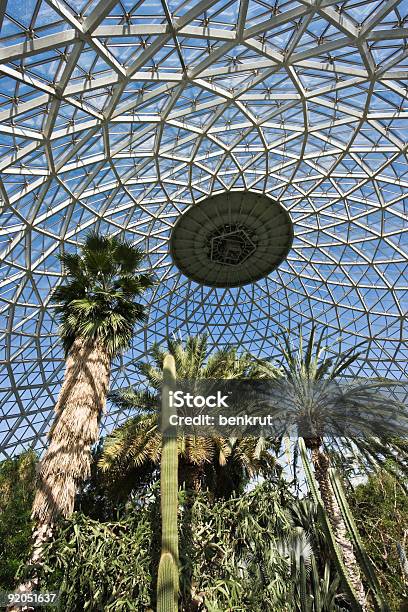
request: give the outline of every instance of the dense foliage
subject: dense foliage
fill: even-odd
[[[179,518],[181,561],[181,610],[197,610],[203,597],[208,610],[234,610],[321,611],[348,610],[315,507],[310,500],[298,500],[291,487],[281,480],[256,486],[253,490],[227,500],[215,501],[203,493],[196,495],[181,490]],[[157,527],[160,523],[157,487],[149,488],[142,484],[126,503],[118,506],[95,476],[77,502],[83,509],[61,525],[55,540],[46,551],[43,588],[63,590],[62,609],[74,612],[81,610],[138,610],[146,612],[155,608],[155,580],[160,549],[160,534]],[[367,482],[347,491],[348,496],[367,550],[375,565],[377,575],[394,612],[398,611],[407,594],[396,545],[403,545],[408,515],[408,504],[404,488],[386,472],[369,478]],[[0,589],[15,588],[14,574],[18,566],[28,555],[31,528],[30,517],[36,459],[35,453],[26,453],[17,458],[0,463]],[[321,601],[310,608],[300,602]],[[99,474],[94,461],[94,475]],[[92,513],[96,520],[86,515]]]
[[[408,508],[408,499],[405,489],[397,479],[385,471],[370,476],[366,482],[357,486],[354,491],[350,491],[349,495],[354,515],[367,550],[377,570],[377,575],[379,579],[393,611],[408,610],[408,577],[404,577],[399,550],[404,550],[407,542]]]
[[[8,591],[13,589],[15,585],[14,577],[20,563],[26,560],[30,544],[31,528],[30,514],[34,495],[35,477],[35,472],[37,461],[37,455],[32,451],[28,451],[13,459],[9,459],[0,463],[0,590]]]
[[[330,557],[330,551],[314,504],[306,499],[299,501],[289,485],[281,480],[257,485],[254,490],[229,499],[215,501],[211,495],[181,491],[179,519],[181,559],[181,610],[198,610],[202,598],[208,610],[278,610],[321,611],[348,610],[342,587]],[[43,588],[63,590],[62,609],[73,612],[81,610],[153,610],[155,606],[155,580],[160,549],[160,534],[157,528],[160,522],[157,486],[148,487],[142,482],[124,504],[118,505],[100,478],[95,454],[92,478],[77,501],[81,511],[60,526],[56,539],[46,550]],[[388,472],[382,472],[347,493],[367,550],[375,565],[376,572],[393,611],[397,612],[407,596],[397,548],[398,544],[404,545],[408,511],[408,504],[404,489]],[[36,459],[35,453],[25,453],[20,457],[0,463],[0,551],[0,589],[15,588],[14,574],[18,566],[28,555],[31,525],[30,516]]]
[[[356,610],[399,612],[408,610],[408,561],[406,555],[408,505],[404,483],[406,471],[406,443],[398,438],[370,436],[364,439],[327,438],[316,434],[291,444],[290,440],[202,438],[195,440],[180,435],[177,441],[180,467],[178,517],[180,564],[179,612],[350,612]],[[39,568],[41,589],[61,591],[60,611],[151,612],[157,608],[156,594],[160,547],[160,458],[163,446],[158,425],[163,358],[168,351],[175,357],[179,374],[188,378],[216,377],[223,378],[267,377],[296,390],[295,396],[305,401],[314,379],[329,379],[333,368],[350,363],[351,353],[334,362],[322,353],[322,336],[315,341],[313,329],[307,344],[293,351],[288,337],[282,347],[283,360],[280,369],[229,348],[207,355],[205,335],[170,342],[167,352],[153,345],[151,363],[139,364],[150,389],[125,389],[111,394],[119,408],[133,409],[137,414],[95,447],[87,481],[82,483],[75,502],[75,514],[65,513],[60,517],[52,539],[41,550],[41,563],[23,567],[29,556],[31,523],[30,516],[37,458],[32,452],[0,464],[0,588],[8,590],[16,587],[15,572],[22,561],[17,576],[25,581],[33,567]],[[383,381],[352,390],[353,402],[370,409]],[[289,483],[289,472],[279,464],[283,446],[295,479]],[[367,478],[354,489],[351,483],[356,473]],[[310,407],[314,402],[299,402],[295,405]],[[359,580],[363,599],[356,594]]]
[[[309,608],[318,612],[347,610],[338,581],[324,559],[324,545],[311,519],[315,516],[313,506],[306,500],[299,503],[284,480],[257,485],[253,490],[228,500],[213,501],[204,493],[195,494],[193,500],[186,491],[180,493],[179,528],[181,572],[180,610],[187,611],[206,609],[210,612],[230,610],[245,612],[291,612],[302,609],[302,598],[311,593],[321,600],[321,607]],[[62,589],[61,607],[67,611],[149,611],[155,609],[155,579],[160,549],[159,508],[157,496],[154,490],[150,497],[130,505],[119,520],[103,522],[93,520],[78,512],[60,526],[56,539],[47,547],[43,583],[49,589]],[[304,582],[302,589],[302,567]],[[203,601],[206,607],[200,608]]]
[[[234,347],[225,347],[219,350],[210,352],[206,335],[187,336],[186,340],[169,340],[166,350],[156,344],[151,347],[149,362],[140,362],[137,366],[145,380],[145,386],[111,391],[109,398],[119,408],[136,414],[109,435],[105,441],[98,464],[105,475],[105,481],[119,494],[127,494],[140,474],[152,474],[154,467],[159,465],[162,448],[162,438],[159,425],[163,362],[167,351],[174,357],[178,379],[199,381],[213,379],[236,380],[267,378],[272,380],[279,377],[281,371],[266,361],[256,360],[247,352],[240,352]],[[260,475],[267,477],[273,473],[276,462],[274,454],[271,450],[272,441],[261,438],[249,437],[232,439],[216,434],[212,436],[186,435],[180,431],[178,437],[179,483],[193,490],[210,489],[215,497],[228,497],[234,492],[242,491],[245,485],[250,479]]]

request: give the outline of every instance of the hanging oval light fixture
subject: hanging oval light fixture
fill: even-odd
[[[189,278],[203,285],[215,287],[236,287],[251,283],[269,275],[285,260],[293,242],[293,226],[289,214],[282,205],[264,194],[248,191],[236,191],[220,193],[200,201],[188,208],[178,220],[173,229],[170,242],[171,255],[176,266]]]

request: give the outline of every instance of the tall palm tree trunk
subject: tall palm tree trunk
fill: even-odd
[[[110,373],[110,356],[95,341],[76,338],[67,356],[64,380],[55,408],[56,417],[48,435],[50,443],[40,464],[37,479],[37,489],[33,505],[32,516],[35,522],[35,528],[33,534],[33,549],[29,565],[38,566],[41,562],[44,545],[52,536],[54,525],[57,518],[69,516],[73,511],[77,486],[90,475],[91,455],[91,448],[98,438],[100,417],[105,407]],[[36,587],[38,581],[35,577],[18,587],[19,592],[29,592]]]
[[[312,460],[316,479],[318,483],[322,500],[334,532],[336,540],[342,552],[344,562],[347,567],[350,581],[354,588],[359,602],[363,610],[367,610],[367,602],[364,587],[361,578],[360,570],[354,553],[353,546],[347,535],[347,530],[339,506],[335,497],[329,477],[330,460],[326,453],[323,452],[315,446],[308,446],[312,448]]]
[[[56,416],[49,434],[50,443],[41,463],[38,475],[38,487],[33,506],[33,517],[40,524],[52,524],[57,516],[67,517],[72,513],[78,484],[90,476],[91,448],[98,438],[100,417],[105,407],[110,373],[110,357],[96,342],[77,338],[68,355],[64,380],[55,409]]]

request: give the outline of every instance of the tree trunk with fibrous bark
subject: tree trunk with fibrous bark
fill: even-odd
[[[367,599],[361,577],[360,569],[355,556],[352,543],[347,536],[347,530],[329,478],[329,473],[330,461],[326,453],[322,452],[317,445],[309,444],[312,451],[312,460],[316,479],[318,483],[322,501],[330,521],[338,545],[342,553],[344,563],[347,569],[350,582],[353,586],[360,604],[363,610],[367,611]]]
[[[18,592],[30,592],[38,586],[38,580],[35,569],[42,561],[44,545],[51,539],[56,521],[61,517],[68,517],[73,511],[76,493],[79,485],[90,476],[91,456],[91,448],[98,440],[100,418],[105,408],[109,381],[111,360],[106,351],[95,341],[76,338],[68,354],[63,384],[55,408],[55,419],[48,435],[49,445],[40,464],[37,477],[37,489],[33,505],[32,516],[35,522],[32,553],[28,565],[33,567],[33,577],[17,588]],[[21,612],[21,608],[9,607],[8,611],[17,610]]]

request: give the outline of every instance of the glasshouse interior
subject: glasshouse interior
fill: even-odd
[[[0,609],[77,612],[408,612],[408,403],[407,373],[408,239],[408,0],[1,0],[0,5],[0,285]]]

